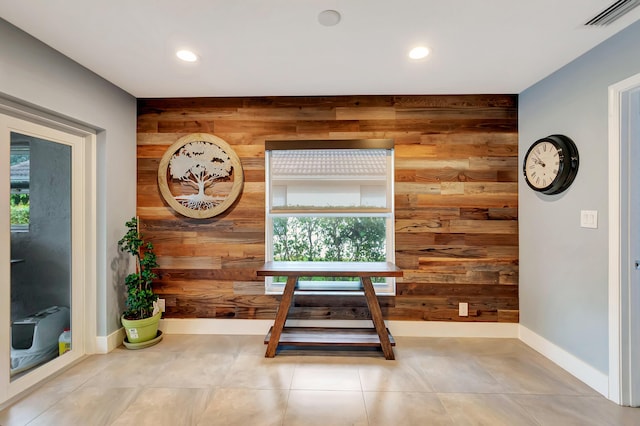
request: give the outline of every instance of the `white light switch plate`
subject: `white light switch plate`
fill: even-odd
[[[593,210],[581,210],[580,222],[580,226],[584,228],[598,228],[598,212]]]

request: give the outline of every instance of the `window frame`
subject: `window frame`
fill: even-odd
[[[10,141],[10,156],[19,153],[27,153],[30,162],[31,156],[31,145],[29,140],[23,140],[19,141]],[[18,185],[14,185],[14,180],[10,178],[10,195],[17,194],[30,194],[30,187],[31,175],[29,172],[29,176],[27,179],[25,188],[18,188]],[[29,232],[30,228],[30,222],[26,224],[10,224],[10,232]],[[25,181],[20,181],[20,183],[25,183]]]
[[[395,262],[395,250],[394,159],[394,144],[392,139],[362,139],[360,140],[314,140],[266,141],[265,146],[265,261],[273,261],[273,219],[281,217],[342,217],[346,216],[361,217],[381,217],[385,219],[386,261]],[[272,180],[270,162],[272,151],[281,150],[312,150],[315,149],[383,149],[388,151],[386,198],[387,196],[387,208],[340,208],[316,210],[272,208]],[[329,281],[315,282],[299,281],[300,287],[304,289],[306,294],[320,293],[325,294],[338,294],[342,295],[361,294],[358,284],[341,281]],[[396,279],[388,276],[383,282],[373,282],[376,295],[396,296]],[[282,294],[286,282],[276,282],[273,277],[265,277],[265,294]]]

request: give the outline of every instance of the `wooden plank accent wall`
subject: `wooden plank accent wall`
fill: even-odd
[[[397,285],[397,296],[380,298],[385,319],[492,322],[518,322],[518,298],[517,97],[513,95],[467,95],[463,96],[376,96],[144,99],[138,101],[138,159],[137,210],[145,237],[154,243],[160,266],[156,291],[166,300],[167,318],[223,318],[274,319],[279,297],[264,294],[264,279],[256,277],[255,271],[265,260],[265,185],[264,140],[393,138],[395,142],[395,218],[396,262],[406,273]],[[245,187],[237,202],[225,214],[209,219],[189,219],[176,214],[161,198],[156,180],[158,164],[167,147],[186,134],[197,132],[211,133],[227,141],[240,157],[245,173]],[[289,317],[315,319],[366,319],[364,297],[303,297],[297,297]],[[458,302],[469,302],[469,317],[458,317]]]

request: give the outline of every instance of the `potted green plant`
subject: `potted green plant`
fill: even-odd
[[[161,313],[158,309],[154,315],[154,303],[159,297],[153,292],[153,281],[158,278],[157,274],[152,270],[158,266],[152,243],[144,241],[143,236],[139,231],[139,221],[135,217],[125,223],[128,229],[126,233],[118,243],[119,248],[135,257],[136,263],[136,271],[127,275],[125,282],[127,289],[126,311],[122,315],[121,320],[127,336],[124,344],[130,348],[136,348],[150,346],[149,342],[157,343],[160,339],[158,328]]]

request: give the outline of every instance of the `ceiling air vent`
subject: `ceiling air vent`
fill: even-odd
[[[604,26],[610,24],[635,8],[640,5],[640,0],[618,0],[587,22],[584,24],[587,26]]]

